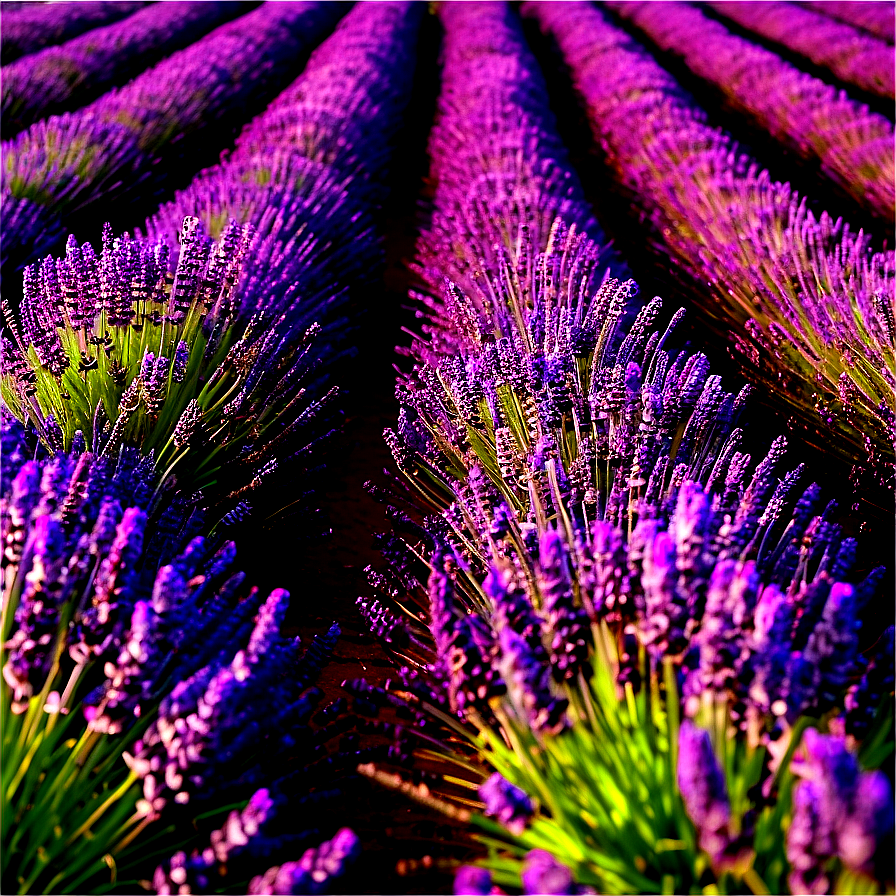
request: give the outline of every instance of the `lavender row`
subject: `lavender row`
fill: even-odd
[[[850,100],[844,93],[784,62],[780,57],[729,32],[725,27],[686,3],[617,2],[606,6],[634,24],[662,49],[678,55],[693,73],[721,89],[735,108],[750,115],[776,139],[805,158],[816,159],[827,176],[869,210],[888,221],[896,214],[896,187],[892,162],[893,126],[886,118],[870,111],[867,106]]]
[[[860,0],[822,0],[822,2],[806,2],[805,5],[817,12],[868,32],[892,45],[896,36],[896,12],[890,4]]]
[[[645,682],[638,646],[650,657],[647,674],[667,663],[681,676],[688,716],[717,701],[731,739],[745,731],[766,744],[791,731],[801,714],[821,716],[856,689],[850,732],[868,725],[874,702],[859,697],[866,666],[860,651],[861,616],[880,583],[881,570],[865,578],[853,571],[856,545],[833,525],[816,484],[801,490],[802,467],[781,476],[785,442],[779,438],[753,471],[736,424],[746,396],[726,393],[705,356],[668,350],[672,327],[658,327],[659,299],[637,310],[634,285],[609,278],[595,290],[598,248],[563,225],[577,211],[574,196],[559,212],[545,245],[536,241],[542,210],[555,194],[552,166],[517,173],[520,132],[542,139],[513,98],[528,58],[510,12],[498,3],[444,6],[445,43],[442,102],[431,148],[441,255],[430,232],[419,241],[427,284],[441,284],[441,305],[430,297],[425,325],[440,341],[415,347],[421,364],[400,383],[398,431],[386,433],[396,460],[427,514],[421,526],[403,510],[409,496],[379,492],[395,528],[379,540],[386,568],[368,573],[377,597],[359,599],[359,608],[402,669],[391,693],[355,681],[349,687],[365,710],[404,708],[398,722],[381,722],[395,737],[387,760],[423,782],[417,797],[451,799],[442,780],[418,766],[415,747],[434,751],[477,791],[489,823],[491,873],[462,868],[454,884],[457,893],[491,893],[495,884],[534,893],[686,891],[708,869],[725,875],[724,853],[746,847],[726,815],[715,828],[700,799],[707,772],[685,754],[678,767],[681,783],[645,779],[637,767],[668,767],[651,731],[618,723],[617,688],[624,687],[628,704],[659,686]],[[708,859],[666,861],[658,840],[690,836],[693,821]],[[492,241],[478,221],[498,220],[509,197],[519,196],[515,240]],[[847,859],[864,869],[891,830],[884,819],[861,825],[864,851]],[[787,872],[781,829],[771,840],[777,855],[759,867],[771,892]],[[634,764],[601,762],[607,741],[649,744]],[[649,836],[633,823],[647,802],[652,810],[684,802],[688,812],[661,814]],[[497,774],[477,769],[456,745],[460,735]],[[494,132],[507,152],[477,154],[482,135]],[[379,766],[364,772],[394,787],[394,777]],[[447,805],[456,818],[470,818],[465,801]],[[893,800],[884,783],[880,819]],[[477,189],[489,177],[501,184],[501,190]],[[727,701],[742,708],[730,721]],[[591,716],[581,708],[599,702]]]
[[[201,173],[188,188],[162,207],[145,225],[148,236],[169,239],[185,215],[197,215],[212,229],[229,219],[254,227],[260,238],[246,262],[250,269],[243,310],[246,315],[258,310],[271,316],[291,311],[294,329],[314,322],[334,324],[332,311],[346,300],[345,286],[371,282],[382,265],[382,252],[372,218],[381,198],[391,152],[410,93],[415,60],[414,41],[419,24],[417,9],[401,2],[359,6],[313,55],[305,72],[239,135],[235,149],[224,163]],[[334,333],[319,349],[334,348],[341,338]],[[299,288],[285,289],[274,284],[298,284]]]
[[[118,403],[124,424],[176,422],[173,437],[154,435],[168,467],[167,447],[196,452],[204,462],[231,447],[244,448],[214,475],[233,485],[233,471],[255,457],[260,466],[251,482],[226,497],[247,497],[278,461],[261,453],[275,398],[286,399],[294,418],[275,418],[274,449],[306,417],[307,396],[291,367],[306,322],[325,317],[326,344],[338,342],[341,324],[332,315],[342,283],[375,273],[380,257],[370,218],[414,71],[413,43],[422,7],[400,4],[359,4],[313,58],[304,74],[256,125],[247,128],[231,161],[204,174],[149,224],[160,229],[160,240],[105,237],[101,257],[73,242],[66,257],[28,271],[37,284],[24,307],[36,321],[81,320],[104,314],[113,332],[95,358],[88,341],[81,364],[68,366],[74,381],[106,377],[120,349],[116,330],[146,334],[165,327],[164,352],[151,341],[133,353],[134,376]],[[172,613],[158,621],[159,607],[137,601],[114,669],[90,724],[107,733],[128,730],[132,708],[152,687],[159,665],[174,684],[126,759],[143,786],[133,816],[141,826],[163,824],[186,806],[206,810],[254,791],[247,807],[235,812],[204,843],[183,845],[157,868],[153,884],[159,892],[211,892],[253,875],[253,892],[321,890],[357,855],[357,839],[344,829],[322,845],[327,808],[359,758],[326,757],[328,710],[316,714],[321,694],[307,691],[333,643],[335,630],[300,657],[297,645],[278,637],[288,595],[278,590],[264,603],[229,576],[230,548],[199,576],[200,548],[160,571],[152,595],[172,596]],[[221,238],[210,240],[196,217],[187,217],[177,246],[168,229],[191,211],[207,212],[208,228]],[[184,408],[183,391],[197,375],[208,387]],[[121,583],[115,619],[127,619],[132,593]],[[179,501],[188,502],[197,477],[178,474]],[[218,359],[229,344],[230,348],[216,370],[197,366],[197,351]],[[59,357],[36,331],[29,316],[30,329],[49,363]],[[213,639],[201,621],[207,599],[217,624]],[[192,637],[215,662],[192,662]],[[191,499],[205,507],[221,484]],[[173,281],[166,276],[169,254],[178,255]],[[20,394],[27,400],[32,382],[21,372]],[[176,640],[181,665],[165,664]],[[131,567],[140,551],[137,542],[126,559]],[[313,342],[316,367],[325,348]],[[245,379],[231,385],[234,369]],[[295,809],[309,821],[295,823]],[[115,451],[103,447],[100,462]],[[353,254],[353,268],[341,264]],[[143,703],[141,718],[153,711]],[[136,292],[121,286],[140,283]]]
[[[91,29],[109,24],[130,15],[148,3],[128,0],[105,2],[90,0],[90,2],[70,2],[46,4],[28,3],[22,4],[22,8],[5,11],[3,18],[3,33],[0,39],[0,61],[4,66],[25,55],[34,53],[45,47],[65,42]]]
[[[615,172],[655,223],[654,244],[690,275],[709,286],[715,300],[708,313],[734,332],[734,345],[753,378],[763,381],[808,420],[820,415],[822,425],[835,433],[833,447],[851,459],[889,467],[896,432],[893,301],[894,254],[874,251],[869,237],[824,213],[818,219],[808,209],[805,199],[758,167],[725,132],[707,125],[705,114],[647,52],[597,10],[581,4],[530,4],[524,7],[558,43],[586,105],[593,130]]]
[[[518,22],[499,4],[446,5],[442,15],[448,29],[442,87],[436,121],[430,137],[431,175],[435,183],[431,224],[418,241],[419,272],[429,288],[428,319],[423,328],[431,341],[417,344],[416,353],[435,362],[456,348],[461,338],[474,345],[493,335],[507,335],[513,327],[506,310],[482,292],[481,279],[505,264],[512,266],[526,262],[521,253],[542,251],[557,238],[556,227],[590,237],[592,250],[590,291],[598,287],[603,274],[602,265],[611,264],[621,273],[625,269],[619,260],[597,247],[605,240],[584,199],[580,183],[571,168],[551,114],[543,80],[519,30]],[[457,302],[443,290],[446,277],[472,301],[469,320],[459,321]],[[459,235],[457,221],[465,221],[466,230]],[[464,125],[458,128],[458,116],[463,115]]]
[[[482,133],[503,133],[502,148],[515,146],[530,126],[508,97],[521,82],[519,60],[528,61],[522,39],[508,10],[496,4],[465,4],[444,9],[445,61],[439,125],[431,143],[432,173],[455,172],[443,192],[454,195],[454,208],[434,214],[454,251],[433,255],[428,280],[441,283],[446,304],[453,310],[453,353],[428,349],[423,364],[401,383],[397,395],[403,406],[397,433],[388,433],[397,464],[427,495],[426,482],[439,484],[428,496],[443,511],[441,521],[429,520],[426,534],[402,520],[414,537],[445,546],[447,554],[431,562],[437,576],[452,552],[458,553],[456,576],[488,572],[490,558],[531,555],[533,567],[584,572],[576,547],[557,544],[573,531],[614,555],[611,566],[636,569],[639,561],[622,562],[616,552],[660,549],[667,520],[675,517],[675,532],[704,532],[734,521],[722,553],[706,567],[759,547],[759,532],[787,534],[777,553],[770,543],[759,555],[759,572],[784,587],[797,586],[794,551],[819,508],[819,487],[810,486],[791,526],[781,515],[795,495],[802,468],[776,479],[786,444],[779,438],[751,476],[749,456],[739,451],[744,432],[735,427],[747,395],[724,393],[705,356],[665,348],[680,312],[664,331],[656,325],[661,303],[656,298],[627,320],[635,285],[608,278],[592,296],[595,251],[587,239],[565,230],[561,214],[544,249],[533,243],[541,207],[551,199],[554,180],[549,166],[516,183],[511,172],[504,182],[505,193],[525,192],[514,253],[493,249],[493,259],[481,257],[485,241],[463,203],[481,178],[503,171],[507,155],[476,155]],[[453,609],[437,606],[453,584],[428,588],[438,655],[466,637]],[[482,606],[470,588],[457,589],[456,601],[473,605],[494,625],[505,583],[538,579],[493,560],[500,568]],[[384,593],[412,575],[398,538],[383,549],[395,575],[375,581]],[[659,653],[680,652],[668,639],[670,618],[663,624],[642,620],[641,640],[648,646],[662,642]],[[814,557],[839,550],[844,536],[830,524],[817,539]],[[463,258],[475,259],[479,270],[462,286],[452,278],[452,268]],[[485,195],[483,220],[496,219],[506,199],[500,192]],[[610,587],[614,614],[626,603],[639,586]],[[484,306],[493,312],[495,324],[477,327],[477,310]],[[854,545],[847,540],[837,575],[846,575]],[[695,612],[701,600],[695,594],[681,603]],[[671,613],[666,597],[657,598],[659,615]],[[791,712],[791,721],[808,705],[806,694]],[[878,571],[865,586],[870,595],[880,577]],[[453,683],[450,694],[476,692]],[[439,130],[456,135],[451,143],[439,139]],[[423,251],[431,252],[428,233],[421,241]],[[566,561],[546,555],[567,550]],[[864,601],[856,599],[848,612],[857,612]],[[702,516],[692,527],[684,517]],[[550,600],[532,602],[548,610]],[[664,634],[650,635],[657,624]]]
[[[167,2],[153,4],[118,23],[95,29],[58,47],[50,47],[4,67],[2,73],[2,113],[6,140],[43,117],[84,105],[115,85],[124,83],[164,57],[186,47],[218,25],[251,9],[250,3]]]
[[[259,507],[282,497],[273,486],[289,476],[293,488],[317,461],[313,448],[325,435],[323,410],[336,395],[321,362],[350,352],[349,333],[358,321],[340,315],[350,292],[372,285],[383,259],[373,220],[375,205],[410,90],[420,6],[402,4],[361,4],[312,60],[307,71],[257,123],[247,127],[231,160],[206,172],[148,222],[149,237],[114,236],[106,227],[100,254],[70,238],[65,258],[50,258],[26,270],[20,322],[11,319],[14,342],[5,342],[0,390],[11,411],[34,427],[49,451],[70,446],[78,437],[108,457],[122,444],[140,445],[167,479],[175,475],[183,488],[201,488],[222,527],[246,522]]]
[[[119,198],[138,188],[147,189],[163,179],[167,169],[157,164],[165,152],[192,144],[209,130],[241,121],[252,108],[284,87],[305,55],[344,11],[339,4],[269,2],[151,68],[122,88],[112,91],[84,109],[41,121],[3,146],[5,157],[2,185],[6,222],[2,267],[23,265],[47,252],[71,222],[71,215],[104,200]]]
[[[892,45],[860,32],[849,25],[835,21],[822,14],[804,8],[798,3],[774,2],[713,2],[709,5],[716,11],[743,27],[772,41],[828,70],[838,78],[878,96],[894,99],[896,88],[894,69],[894,50]]]

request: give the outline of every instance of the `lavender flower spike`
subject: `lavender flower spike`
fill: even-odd
[[[524,894],[537,894],[547,896],[565,896],[576,893],[576,889],[571,872],[568,868],[556,860],[550,852],[542,849],[536,849],[529,852],[523,865],[521,875]]]
[[[290,896],[294,894],[317,894],[329,892],[331,886],[357,858],[361,851],[361,842],[350,828],[342,828],[332,839],[323,843],[318,847],[308,849],[299,861],[286,863],[270,868],[265,874],[251,879],[248,892],[252,896]]]
[[[489,896],[494,892],[491,873],[488,869],[467,865],[462,865],[456,870],[453,887],[453,893],[457,896]]]
[[[679,731],[678,779],[679,789],[687,811],[697,830],[699,845],[710,857],[714,865],[718,865],[731,840],[729,829],[731,810],[723,773],[713,751],[708,732],[698,728],[689,720],[684,720]]]
[[[517,835],[521,835],[535,811],[532,802],[525,792],[508,781],[499,773],[495,772],[479,789],[480,798],[485,802],[485,814],[494,817],[509,830]]]
[[[885,844],[893,844],[894,806],[892,787],[882,771],[862,771],[855,755],[849,752],[842,737],[822,734],[810,727],[805,733],[803,744],[804,756],[794,760],[794,772],[804,779],[794,788],[794,816],[788,836],[787,854],[792,866],[790,881],[793,892],[826,893],[830,884],[827,868],[830,859],[837,857],[848,867],[862,874],[879,877],[891,874],[893,870],[880,867],[886,860]]]

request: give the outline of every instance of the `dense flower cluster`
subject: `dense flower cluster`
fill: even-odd
[[[857,2],[857,0],[815,0],[815,2],[806,2],[805,5],[815,11],[868,32],[892,45],[896,39],[896,11],[887,4],[879,3]]]
[[[633,23],[663,50],[679,56],[692,72],[722,90],[732,107],[749,115],[776,139],[805,158],[817,160],[825,174],[872,212],[889,221],[896,214],[891,146],[894,140],[892,123],[826,83],[791,66],[775,54],[736,35],[692,6],[682,3],[608,3],[607,7]],[[857,180],[855,171],[860,168],[866,176]]]
[[[655,223],[654,241],[695,280],[711,288],[714,318],[722,316],[735,332],[733,343],[755,379],[762,380],[802,413],[816,411],[836,434],[834,448],[854,459],[874,459],[891,466],[896,426],[893,302],[894,252],[874,252],[869,237],[824,214],[816,219],[801,196],[756,167],[727,134],[707,124],[705,114],[645,50],[594,7],[577,3],[526,3],[522,8],[558,43],[587,109],[592,128],[618,175]]]
[[[831,885],[831,860],[837,858],[846,866],[870,877],[885,878],[892,870],[885,867],[888,848],[892,848],[894,808],[890,783],[883,771],[863,772],[854,754],[847,751],[842,737],[821,735],[809,728],[804,739],[804,755],[795,770],[802,780],[795,786],[793,816],[787,839],[787,855],[792,867],[789,881],[792,892],[827,893]]]
[[[147,3],[122,0],[83,3],[79,1],[49,4],[20,4],[19,8],[5,10],[0,56],[3,67],[22,56],[38,52],[42,48],[67,41],[86,31],[123,19],[148,4]]]
[[[165,242],[114,236],[105,228],[100,253],[69,238],[66,255],[26,269],[20,326],[14,326],[15,343],[4,339],[0,386],[7,408],[34,427],[48,451],[67,449],[79,438],[104,457],[113,457],[121,444],[140,446],[166,482],[175,475],[185,489],[213,486],[206,497],[221,518],[249,499],[288,457],[301,456],[314,435],[315,416],[323,403],[319,395],[302,401],[301,387],[317,361],[311,349],[317,328],[293,336],[297,315],[254,312],[262,287],[242,270],[253,239],[249,230],[231,222],[217,241],[205,236],[196,218],[185,218],[180,232],[180,250],[173,278],[169,272],[170,249]]]
[[[57,453],[40,462],[23,460],[0,500],[3,583],[3,678],[12,700],[4,710],[4,729],[13,733],[4,754],[4,778],[12,788],[6,808],[18,821],[4,832],[4,863],[26,881],[88,880],[103,867],[102,854],[123,852],[131,838],[128,831],[201,805],[234,802],[275,781],[295,761],[301,774],[290,779],[298,794],[321,801],[334,792],[333,761],[326,756],[327,730],[308,724],[323,697],[313,686],[339,634],[337,625],[302,652],[299,641],[279,635],[289,596],[278,588],[265,601],[234,572],[235,549],[230,543],[215,551],[195,532],[202,526],[202,515],[181,500],[156,493],[152,466],[133,449],[122,449],[116,461],[87,452]],[[33,777],[11,779],[32,742],[26,734],[30,729],[51,748],[36,755],[37,769],[50,774],[45,788]],[[92,825],[99,841],[73,861],[67,846]],[[26,837],[27,820],[40,819],[40,828]],[[79,810],[69,814],[59,800],[64,795]],[[90,770],[103,758],[107,759],[98,778]]]
[[[347,868],[357,859],[361,848],[357,836],[349,828],[342,828],[332,840],[326,841],[316,848],[309,848],[299,860],[272,867],[263,875],[256,877],[250,882],[249,893],[264,896],[276,894],[314,894],[326,892],[334,880],[342,876]]]
[[[171,2],[151,5],[118,23],[95,29],[60,46],[47,48],[17,61],[3,69],[2,108],[5,139],[10,138],[39,119],[84,105],[115,85],[122,84],[162,58],[191,44],[217,25],[249,10],[248,3]]]
[[[336,3],[270,2],[212,33],[143,73],[121,89],[111,91],[84,109],[39,122],[3,146],[4,158],[2,193],[6,218],[2,265],[5,273],[42,255],[58,241],[71,212],[118,196],[165,174],[165,166],[156,164],[174,140],[194,140],[209,128],[239,121],[246,111],[281,90],[312,46],[344,11]]]
[[[801,8],[800,4],[781,2],[711,2],[710,6],[716,11],[744,27],[827,69],[838,78],[874,94],[893,99],[896,86],[894,71],[894,53],[891,45],[865,34],[846,24],[831,20],[827,15]]]
[[[3,179],[9,261],[23,266],[22,294],[1,304],[6,332],[0,344],[0,889],[11,892],[320,893],[355,889],[367,871],[358,862],[366,826],[356,810],[371,778],[477,832],[454,879],[454,892],[491,894],[892,892],[894,655],[892,617],[879,611],[884,571],[850,533],[863,529],[826,498],[803,464],[788,465],[788,444],[750,421],[749,389],[727,390],[702,345],[681,347],[681,310],[641,297],[624,261],[607,245],[551,116],[551,98],[510,3],[267,3],[203,38],[200,35],[253,4],[156,4],[71,43],[23,58],[6,82],[23,115],[43,114],[28,97],[76,105],[71,89],[123,79],[176,46],[191,45],[77,113],[34,125],[7,145]],[[651,56],[591,3],[523,3],[523,12],[560,45],[620,190],[647,225],[645,239],[716,299],[711,332],[724,331],[760,381],[802,411],[819,411],[835,433],[830,448],[880,472],[896,433],[892,252],[872,251],[873,237],[807,211],[809,200],[757,169]],[[348,358],[379,310],[388,264],[386,229],[404,230],[389,171],[406,126],[424,17],[438,15],[442,78],[410,298],[416,303],[416,333],[403,353],[394,426],[383,433],[402,477],[366,487],[384,505],[390,531],[374,537],[380,559],[357,608],[395,665],[383,685],[333,674],[353,657],[331,659],[341,628],[333,622],[308,643],[288,631],[290,593],[254,587],[236,565],[236,541],[283,518],[268,506],[307,508],[338,375],[349,386]],[[609,4],[876,213],[892,215],[891,125],[780,58],[684,4]],[[190,159],[201,134],[228,143],[239,120],[255,117],[216,163],[150,217],[143,230],[116,235],[109,224],[95,246],[69,236],[64,252],[38,259],[62,229],[93,222],[98,200],[159,189],[181,142]],[[874,38],[825,48],[841,63]],[[59,4],[74,34],[97,21]],[[306,560],[259,555],[302,578]],[[324,33],[336,29],[266,110]],[[45,39],[67,37],[49,11]],[[430,853],[408,866],[446,870]],[[883,27],[892,15],[863,15],[866,28]]]

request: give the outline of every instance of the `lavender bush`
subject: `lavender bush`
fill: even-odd
[[[4,12],[3,34],[0,40],[0,62],[5,66],[22,56],[37,52],[45,47],[65,42],[88,30],[107,25],[130,15],[148,4],[144,2],[132,2],[128,0],[118,0],[114,2],[80,1],[48,4],[26,3],[15,9],[10,8]]]
[[[894,52],[892,45],[862,33],[849,25],[832,20],[826,16],[794,3],[776,2],[763,3],[749,2],[739,3],[713,2],[709,5],[721,15],[807,59],[830,70],[837,78],[880,96],[894,99]]]
[[[41,118],[77,108],[94,99],[112,86],[123,83],[171,53],[186,47],[216,26],[249,10],[249,3],[168,2],[163,4],[154,4],[115,24],[95,29],[60,46],[47,48],[4,67],[2,74],[2,110],[5,139],[9,138]]]
[[[344,11],[338,4],[268,3],[253,12],[219,28],[195,44],[151,68],[123,88],[112,91],[84,109],[39,122],[4,145],[3,195],[7,223],[2,262],[5,271],[40,257],[58,241],[72,215],[101,200],[111,200],[137,188],[148,189],[156,178],[165,177],[166,168],[156,164],[165,151],[197,139],[206,129],[247,118],[245,111],[283,88],[307,52]]]
[[[896,212],[896,192],[890,148],[893,142],[893,126],[886,118],[849,99],[844,93],[784,62],[778,56],[733,34],[695,8],[683,3],[649,4],[648,3],[607,3],[608,8],[634,24],[662,49],[678,55],[693,73],[721,89],[734,109],[753,118],[776,139],[805,158],[816,160],[826,175],[873,213],[889,221]],[[862,178],[855,177],[857,168],[862,171]]]
[[[863,2],[855,0],[826,0],[826,2],[806,2],[806,6],[815,11],[868,32],[892,45],[896,36],[896,16],[893,9],[886,4]]]
[[[205,173],[146,225],[152,239],[105,236],[101,255],[70,240],[67,259],[49,259],[26,271],[21,333],[6,347],[4,397],[21,420],[29,417],[50,449],[69,445],[77,430],[106,455],[124,441],[153,452],[158,471],[205,490],[225,523],[245,521],[252,513],[253,493],[288,459],[291,475],[319,434],[315,418],[334,394],[318,370],[323,359],[345,350],[346,321],[335,313],[346,299],[345,287],[369,284],[383,262],[372,221],[383,172],[407,97],[414,60],[408,48],[418,24],[417,8],[406,3],[359,7],[310,63],[308,72],[241,136],[238,148],[228,162]],[[218,239],[207,238],[193,212],[202,215]],[[173,281],[169,259],[177,252]],[[180,230],[179,246],[170,236]]]
[[[665,71],[637,44],[596,9],[577,3],[532,4],[523,7],[558,43],[588,110],[591,126],[615,172],[654,224],[652,242],[693,278],[708,286],[713,300],[706,312],[733,334],[733,345],[752,374],[800,413],[811,415],[826,428],[825,445],[857,461],[881,465],[889,477],[896,426],[893,314],[894,254],[873,251],[869,237],[824,214],[816,218],[797,193],[757,167],[724,132],[707,126],[704,114]]]
[[[114,236],[106,227],[100,253],[70,237],[65,257],[26,269],[20,324],[9,314],[15,341],[4,340],[0,394],[13,415],[33,426],[47,451],[67,450],[78,441],[102,457],[114,457],[122,444],[140,446],[164,484],[178,482],[187,491],[206,488],[206,500],[226,524],[248,513],[250,496],[276,471],[279,462],[301,460],[315,436],[315,416],[327,399],[306,397],[300,386],[314,372],[314,356],[310,349],[317,327],[296,333],[288,308],[259,310],[243,265],[252,239],[248,229],[231,222],[217,241],[205,236],[196,218],[183,219],[178,262],[171,276],[169,248],[164,242]]]
[[[379,621],[390,620],[387,644],[407,665],[387,693],[358,689],[366,702],[411,704],[417,717],[399,725],[395,740],[404,746],[387,763],[411,768],[433,754],[455,767],[450,776],[478,787],[484,814],[470,816],[435,777],[424,777],[425,791],[409,789],[418,799],[474,824],[484,834],[491,877],[475,889],[464,875],[455,892],[490,892],[493,883],[535,893],[682,891],[711,882],[722,892],[788,892],[805,892],[828,892],[795,882],[808,872],[803,855],[811,855],[841,892],[881,892],[890,875],[885,856],[892,829],[892,788],[880,772],[873,775],[873,802],[866,808],[851,792],[831,794],[828,810],[849,833],[843,841],[805,846],[800,803],[791,810],[790,796],[799,766],[790,764],[807,724],[827,725],[846,762],[875,769],[891,751],[885,711],[864,743],[843,736],[845,688],[861,674],[862,608],[872,596],[880,574],[856,580],[847,564],[853,548],[814,507],[817,486],[781,511],[784,488],[773,489],[772,466],[762,463],[736,508],[723,512],[724,498],[686,482],[666,523],[643,516],[630,536],[605,521],[571,537],[562,525],[544,530],[534,554],[523,550],[513,522],[487,546],[456,525],[444,527],[451,548],[438,547],[432,557],[427,599],[406,558],[426,552],[426,542],[390,547],[389,591],[380,594]],[[540,850],[552,854],[560,889],[548,890],[527,883],[527,862]],[[471,543],[492,559],[485,580]],[[394,786],[382,762],[364,772]]]
[[[168,826],[201,813],[211,817],[263,787],[278,788],[323,810],[338,789],[346,769],[327,755],[327,713],[310,725],[323,695],[311,687],[332,649],[339,627],[301,651],[299,641],[279,635],[289,595],[279,588],[265,600],[233,570],[235,552],[232,543],[215,552],[203,538],[192,538],[201,522],[184,502],[160,496],[149,462],[124,448],[116,461],[85,452],[57,453],[41,462],[22,461],[0,500],[3,557],[2,682],[0,700],[3,728],[3,887],[20,892],[79,892],[109,883],[140,861],[143,841],[181,843],[183,834],[171,838]],[[316,824],[286,824],[281,798],[278,839],[254,857],[258,862],[291,855],[309,841],[320,843]],[[245,863],[245,881],[268,865]],[[214,873],[223,873],[226,857],[219,857]],[[230,883],[238,884],[240,869],[233,866]]]

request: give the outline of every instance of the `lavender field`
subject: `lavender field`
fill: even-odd
[[[460,0],[4,2],[0,3],[0,316],[0,889],[3,893],[316,894],[896,894],[894,678],[896,309],[893,2],[876,2],[464,2]]]

